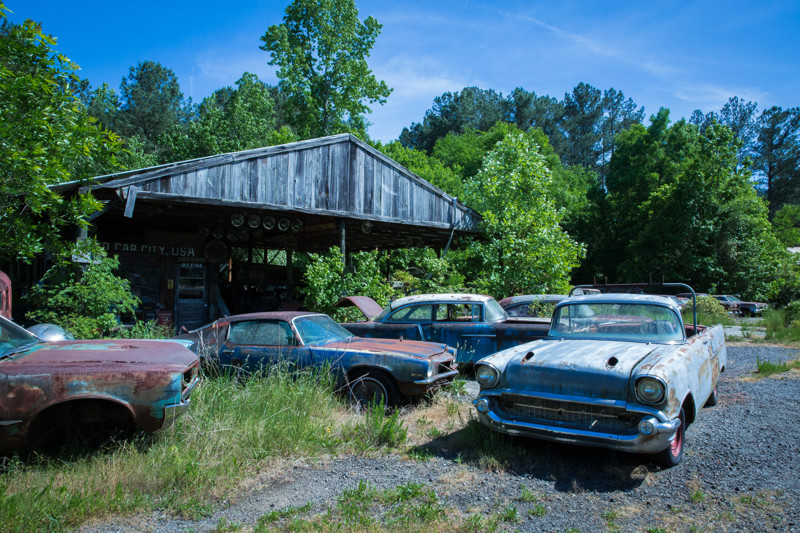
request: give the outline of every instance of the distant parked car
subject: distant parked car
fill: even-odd
[[[766,303],[758,302],[743,301],[732,295],[714,295],[713,297],[719,301],[723,306],[727,310],[733,314],[746,317],[753,316],[760,316],[768,306]]]
[[[546,335],[549,327],[549,319],[515,317],[510,318],[493,297],[474,294],[423,294],[401,298],[392,302],[383,309],[369,297],[348,297],[337,303],[337,307],[357,306],[371,321],[346,323],[342,325],[354,334],[370,338],[414,339],[444,343],[458,348],[457,363],[469,369],[476,360],[501,350]]]
[[[670,299],[659,296],[605,293],[601,295],[573,296],[556,305],[548,337],[511,348],[480,360],[474,368],[481,392],[474,402],[480,422],[496,431],[561,442],[652,454],[657,462],[666,466],[677,465],[683,458],[686,427],[694,421],[704,405],[714,405],[717,401],[716,387],[719,376],[726,366],[727,356],[722,326],[707,327],[684,324],[678,306]]]
[[[198,358],[183,344],[171,341],[119,340],[69,340],[46,342],[7,319],[0,317],[0,453],[26,449],[52,451],[64,446],[93,449],[113,435],[139,430],[149,433],[168,426],[190,406],[189,396],[199,381]]]
[[[220,370],[257,372],[277,364],[288,363],[298,368],[328,366],[335,375],[340,389],[348,389],[353,399],[359,403],[382,402],[387,406],[396,405],[400,397],[413,397],[420,396],[450,382],[457,373],[454,367],[455,350],[444,344],[409,340],[366,339],[355,336],[324,314],[304,312],[276,311],[227,316],[179,337],[194,341],[204,362]]]
[[[505,298],[498,301],[499,304],[510,317],[539,317],[544,316],[550,318],[553,306],[568,297],[566,295],[556,294],[536,294],[534,295],[522,295]],[[547,309],[548,313],[542,313],[542,309]]]

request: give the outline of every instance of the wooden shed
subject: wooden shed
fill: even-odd
[[[427,246],[441,249],[450,245],[456,236],[477,231],[478,214],[352,135],[340,135],[215,156],[98,177],[92,185],[69,183],[56,187],[60,191],[89,190],[107,206],[93,221],[97,238],[112,255],[119,255],[123,268],[152,315],[158,311],[189,328],[221,314],[265,309],[277,301],[290,299],[295,279],[292,256],[294,252],[323,252],[336,245],[347,252],[365,250]]]

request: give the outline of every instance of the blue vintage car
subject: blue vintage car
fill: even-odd
[[[692,423],[704,405],[714,405],[717,401],[716,385],[719,375],[725,369],[727,358],[722,327],[684,326],[678,304],[666,297],[628,294],[602,294],[589,296],[573,296],[556,305],[548,337],[509,349],[480,360],[474,369],[481,392],[474,402],[481,423],[500,432],[562,442],[652,454],[658,463],[669,466],[678,464],[683,458],[686,427]]]
[[[493,297],[474,294],[423,294],[401,298],[392,302],[383,309],[369,297],[348,297],[339,302],[338,307],[356,306],[371,320],[341,324],[353,334],[369,338],[412,339],[444,343],[458,348],[457,361],[460,367],[471,367],[474,362],[497,351],[545,336],[549,328],[549,318],[510,318]]]
[[[349,391],[354,401],[363,404],[383,402],[387,406],[395,405],[401,397],[413,397],[422,395],[450,382],[457,372],[454,368],[454,349],[443,344],[407,340],[365,339],[357,337],[343,328],[326,315],[318,313],[281,311],[244,314],[225,317],[180,337],[194,341],[202,361],[223,371],[231,369],[237,372],[257,372],[275,365],[289,364],[297,368],[314,367],[328,367],[334,372],[339,388]]]

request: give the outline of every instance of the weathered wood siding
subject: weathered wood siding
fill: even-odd
[[[136,186],[141,192],[175,195],[200,202],[250,204],[254,207],[280,208],[301,212],[430,225],[442,227],[455,223],[457,227],[465,229],[476,227],[475,213],[459,203],[453,209],[454,199],[350,135],[339,136],[191,161],[108,182],[103,186],[110,187]]]

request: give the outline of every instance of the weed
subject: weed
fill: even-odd
[[[800,369],[800,360],[781,363],[775,363],[767,360],[763,360],[759,357],[757,357],[757,373],[762,377],[767,377],[771,375],[783,373],[787,372],[793,369]]]
[[[691,501],[694,503],[700,503],[705,501],[706,497],[702,490],[698,489],[691,494]]]
[[[647,528],[647,533],[667,533],[667,531],[665,528],[657,527],[653,527],[648,529]]]
[[[528,510],[528,515],[532,517],[544,517],[547,512],[545,505],[538,503]]]
[[[533,502],[538,501],[539,498],[529,489],[525,485],[521,485],[521,493],[518,499],[523,502]]]
[[[407,455],[412,459],[417,461],[426,462],[432,459],[433,455],[428,449],[416,447],[408,450]]]
[[[500,518],[503,522],[512,523],[516,523],[519,521],[519,517],[517,508],[513,505],[508,505],[502,509],[499,513]]]
[[[443,389],[453,396],[463,396],[467,394],[467,382],[462,376],[458,376],[453,379],[454,380]]]
[[[289,507],[281,510],[271,511],[261,516],[257,522],[255,531],[260,531],[264,529],[266,525],[286,518],[292,518],[301,513],[305,513],[311,510],[312,506],[311,502],[308,502],[307,504],[301,507]]]
[[[241,530],[245,527],[241,524],[229,521],[226,517],[220,517],[212,531],[212,532],[217,533],[235,532]]]

